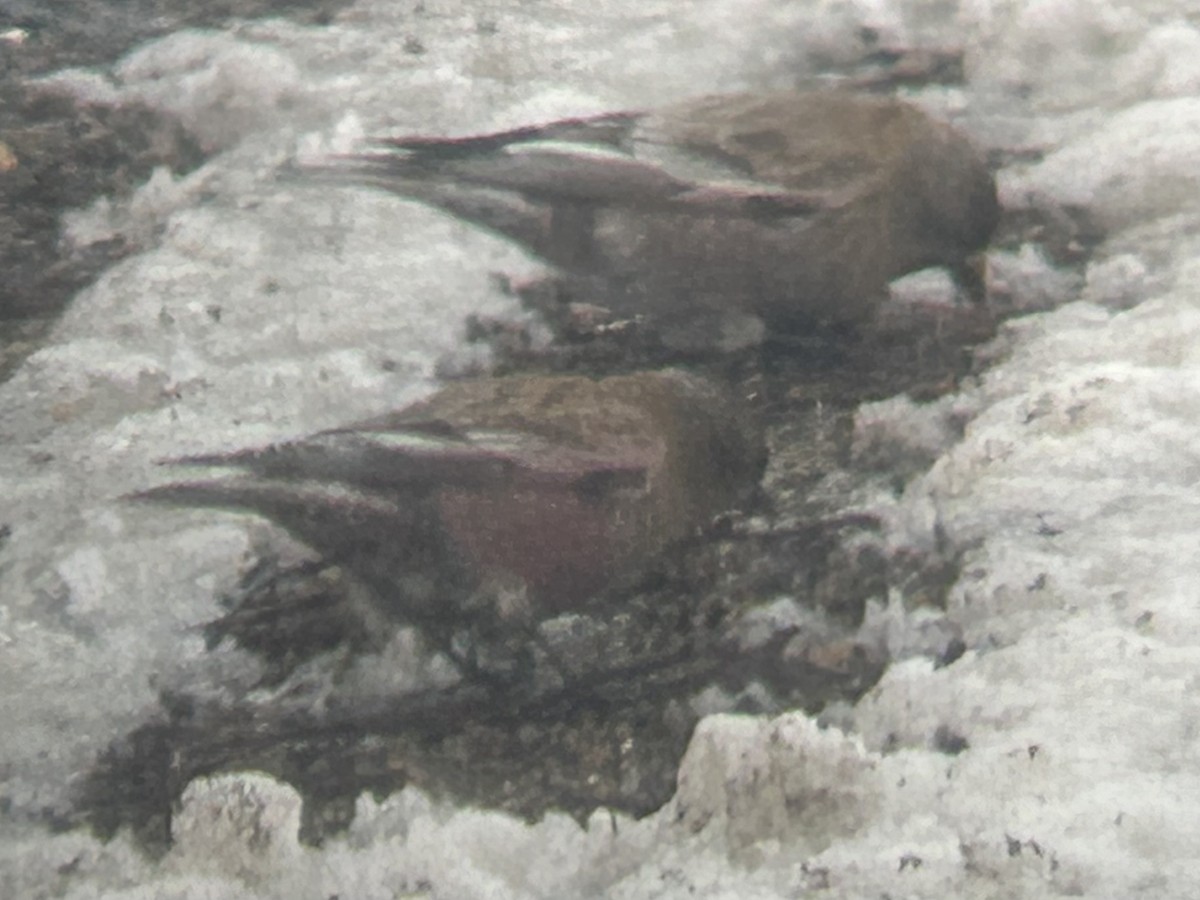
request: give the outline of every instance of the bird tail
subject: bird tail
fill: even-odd
[[[139,503],[151,503],[176,507],[220,509],[258,513],[290,526],[307,520],[314,524],[321,520],[333,520],[343,515],[353,515],[358,521],[374,518],[393,520],[403,513],[395,499],[334,482],[300,481],[261,478],[249,475],[236,477],[174,482],[127,494],[123,499]]]
[[[291,163],[279,170],[278,178],[299,183],[376,189],[440,210],[527,247],[552,262],[544,248],[552,246],[552,222],[544,206],[515,191],[458,180],[452,175],[424,165],[404,154],[366,153],[330,156],[311,163]]]

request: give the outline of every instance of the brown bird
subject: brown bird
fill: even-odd
[[[247,510],[272,519],[325,557],[349,570],[366,586],[381,610],[419,627],[444,649],[462,623],[481,618],[529,622],[576,608],[607,587],[634,579],[671,547],[702,531],[718,514],[735,506],[755,489],[766,461],[762,436],[730,396],[699,376],[671,369],[596,379],[581,376],[522,376],[454,382],[425,401],[381,418],[261,449],[181,458],[167,462],[240,469],[240,476],[172,483],[136,494],[133,498],[171,504]]]
[[[447,211],[518,242],[566,275],[571,298],[599,304],[622,316],[650,315],[668,346],[687,349],[747,344],[763,324],[773,333],[801,333],[820,325],[855,326],[870,319],[885,296],[889,280],[935,264],[969,276],[968,257],[987,243],[999,216],[994,179],[971,143],[955,130],[902,100],[836,90],[710,96],[651,111],[621,112],[457,139],[414,137],[376,140],[379,152],[346,155],[301,167],[301,171],[340,183],[374,186]]]

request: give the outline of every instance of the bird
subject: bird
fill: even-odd
[[[261,448],[187,456],[162,461],[170,465],[235,470],[235,474],[168,483],[129,495],[135,501],[251,512],[272,520],[327,560],[350,572],[385,619],[414,626],[448,653],[458,633],[476,623],[523,626],[581,608],[615,585],[631,585],[671,548],[705,532],[715,518],[753,497],[767,461],[762,429],[729,391],[692,372],[667,369],[596,378],[584,375],[517,375],[453,381],[424,401],[380,417]]]
[[[710,95],[651,110],[615,112],[466,137],[388,137],[371,140],[367,151],[292,162],[293,173],[325,182],[379,189],[444,211],[515,242],[560,272],[570,298],[652,321],[667,347],[682,349],[738,349],[776,335],[806,334],[816,328],[855,329],[869,322],[886,297],[889,281],[925,267],[946,266],[970,288],[979,289],[972,260],[988,242],[1000,215],[994,179],[984,159],[968,138],[905,100],[841,88]]]

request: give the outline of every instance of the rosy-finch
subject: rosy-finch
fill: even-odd
[[[651,111],[621,112],[463,138],[408,137],[376,140],[378,151],[340,156],[301,166],[301,171],[340,183],[369,185],[434,206],[514,240],[562,271],[572,299],[601,305],[622,316],[646,315],[654,321],[668,346],[687,349],[750,344],[761,337],[763,324],[773,333],[802,333],[817,325],[856,326],[870,320],[885,297],[889,280],[937,264],[971,279],[968,258],[987,243],[999,217],[994,178],[973,145],[960,133],[903,100],[839,90],[735,94],[704,97]]]
[[[180,458],[171,463],[238,469],[240,475],[166,484],[134,495],[137,500],[251,511],[273,520],[331,562],[339,563],[365,586],[379,610],[421,628],[444,648],[460,625],[476,620],[530,622],[575,609],[613,585],[630,584],[674,546],[703,531],[715,517],[746,499],[755,490],[766,460],[762,435],[733,398],[703,378],[676,369],[594,379],[582,376],[521,376],[455,381],[424,401],[380,418],[259,449]]]

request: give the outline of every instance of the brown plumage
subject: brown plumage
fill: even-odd
[[[333,158],[302,170],[340,183],[369,185],[440,208],[514,240],[563,271],[575,299],[602,304],[620,315],[649,314],[672,345],[686,347],[738,342],[749,316],[777,332],[801,332],[819,324],[856,325],[871,319],[893,278],[921,268],[942,264],[963,273],[967,258],[986,244],[997,221],[998,208],[993,177],[971,143],[952,128],[899,99],[834,90],[710,96],[647,112],[623,112],[468,138],[401,138],[376,141],[380,151]]]
[[[730,396],[699,377],[677,370],[597,379],[578,376],[528,376],[454,382],[429,399],[388,416],[261,449],[183,458],[172,463],[238,469],[241,475],[168,484],[134,495],[139,500],[251,511],[274,520],[331,561],[340,563],[367,586],[381,610],[421,627],[444,647],[455,628],[479,615],[528,621],[576,608],[606,588],[635,578],[671,547],[702,531],[717,514],[735,506],[756,487],[766,457],[761,435]]]

